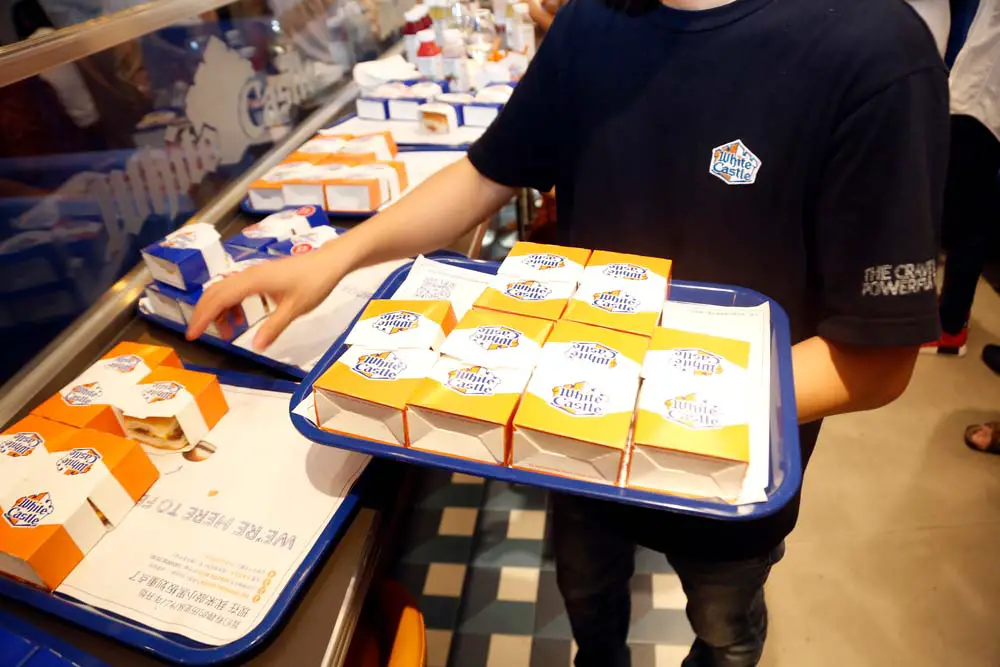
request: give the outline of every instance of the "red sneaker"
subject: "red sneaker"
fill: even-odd
[[[964,357],[967,351],[968,331],[968,327],[964,327],[958,334],[950,334],[942,332],[941,337],[936,341],[924,344],[921,348],[920,352],[924,354],[931,354],[948,355],[960,357]]]

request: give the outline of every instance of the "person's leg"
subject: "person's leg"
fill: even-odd
[[[940,303],[940,315],[944,338],[962,336],[956,344],[943,346],[942,352],[959,353],[964,341],[964,332],[972,305],[977,284],[984,267],[990,241],[994,238],[1000,207],[998,192],[998,171],[1000,167],[1000,144],[990,131],[975,119],[964,116],[954,116],[952,120],[952,145],[945,196],[944,227],[947,254]]]
[[[780,545],[771,552],[751,559],[729,562],[708,562],[673,556],[670,561],[678,575],[687,598],[687,614],[697,638],[681,667],[752,667],[758,664],[762,654],[767,631],[767,613],[764,598],[764,586],[771,568],[784,555],[784,546]]]
[[[576,667],[630,667],[631,661],[627,644],[631,607],[629,583],[634,570],[635,546],[620,534],[603,502],[575,496],[553,494],[553,531],[557,579],[578,648],[575,663]]]

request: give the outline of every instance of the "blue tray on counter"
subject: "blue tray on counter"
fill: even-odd
[[[218,349],[228,354],[248,360],[266,369],[280,373],[296,380],[303,380],[309,373],[302,368],[282,362],[255,351],[240,347],[229,341],[203,334],[197,341]],[[144,311],[140,308],[137,312],[140,317],[179,334],[184,335],[186,331],[186,326],[165,318]],[[465,256],[458,252],[447,250],[439,250],[425,255],[428,259],[445,260],[465,259]],[[276,255],[273,259],[281,259]],[[335,228],[340,232],[342,228]]]
[[[766,303],[770,304],[771,340],[771,469],[766,502],[737,506],[718,501],[690,498],[612,486],[478,462],[378,443],[324,431],[303,417],[295,414],[290,415],[294,425],[306,438],[320,444],[366,453],[372,456],[445,469],[472,475],[650,508],[733,521],[757,519],[777,512],[796,495],[802,483],[802,468],[793,382],[789,325],[786,313],[776,302],[755,291],[736,287],[690,282],[672,281],[669,300],[725,306],[752,307]],[[294,409],[312,393],[314,382],[346,351],[344,332],[301,383],[292,398],[290,405]],[[411,264],[393,272],[372,299],[390,299],[408,274]],[[497,273],[499,263],[457,259],[442,259],[444,263],[489,274]]]
[[[371,478],[371,465],[360,476],[264,619],[244,637],[225,645],[214,646],[195,641],[178,634],[161,631],[111,612],[99,609],[58,593],[49,593],[4,577],[0,577],[0,595],[16,600],[115,641],[170,662],[186,665],[212,665],[232,660],[256,649],[278,629],[285,617],[292,609],[310,581],[311,576],[340,538],[358,508],[365,487]],[[186,368],[216,374],[222,384],[292,394],[297,387],[296,383],[186,364]]]

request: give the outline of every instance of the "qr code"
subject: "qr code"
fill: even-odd
[[[450,299],[452,292],[456,285],[455,281],[427,277],[416,290],[415,295],[417,299],[438,300],[445,300]]]

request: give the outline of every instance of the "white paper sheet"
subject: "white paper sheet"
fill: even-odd
[[[753,409],[754,413],[766,417],[751,422],[750,459],[740,495],[736,503],[740,505],[767,501],[765,490],[769,482],[770,470],[770,384],[771,380],[770,363],[771,344],[770,327],[770,309],[767,303],[754,307],[716,306],[701,304],[669,301],[664,305],[662,325],[702,334],[722,336],[750,342],[752,351],[748,376],[757,378],[759,389],[753,397],[758,401]]]
[[[385,121],[365,119],[355,117],[335,126],[338,130],[348,134],[361,134],[386,131],[390,131],[396,144],[421,144],[439,146],[459,146],[472,143],[484,133],[485,128],[462,126],[447,134],[438,135],[422,132],[417,121],[403,121],[389,120]]]
[[[198,463],[178,454],[154,457],[162,476],[118,527],[107,534],[60,586],[58,592],[156,628],[211,645],[227,644],[245,635],[262,620],[321,533],[368,462],[368,456],[311,443],[294,429],[288,416],[288,394],[224,386],[230,411],[205,439],[216,451]]]
[[[410,260],[399,260],[380,264],[353,272],[346,277],[316,309],[292,322],[270,347],[263,351],[263,355],[274,360],[310,371],[319,359],[348,327],[351,322],[361,311],[375,292],[395,269],[407,264]],[[255,324],[235,340],[233,344],[244,349],[252,350],[253,337],[266,319]]]

